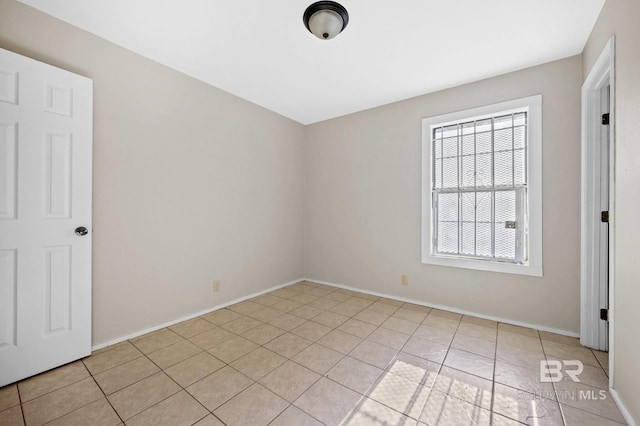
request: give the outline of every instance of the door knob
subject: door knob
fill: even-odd
[[[87,234],[88,234],[88,229],[84,227],[77,227],[75,230],[75,234],[79,236],[83,236]]]

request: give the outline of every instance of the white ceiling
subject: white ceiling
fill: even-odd
[[[303,11],[315,0],[161,0],[19,0],[24,3],[170,67],[304,124],[308,124],[581,53],[605,0],[340,0],[350,14],[349,25],[342,34],[329,41],[319,40],[307,31],[302,22]]]

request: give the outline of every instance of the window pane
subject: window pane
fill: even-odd
[[[514,181],[514,185],[522,185],[526,184],[525,175],[526,177],[525,168],[525,153],[524,149],[519,149],[514,152],[514,176],[515,180]]]
[[[514,114],[514,126],[522,126],[526,125],[526,112],[522,112]]]
[[[495,257],[510,259],[515,259],[515,247],[516,229],[512,229],[506,228],[506,221],[516,221],[516,191],[497,191],[495,194],[495,221],[494,225],[495,239]]]
[[[446,157],[454,157],[458,155],[458,138],[456,137],[449,137],[451,138],[447,138],[443,139],[443,156]]]
[[[514,148],[516,149],[521,148],[525,148],[526,132],[526,127],[521,126],[519,127],[515,127],[514,130]]]
[[[506,152],[496,152],[494,161],[495,165],[495,186],[513,186],[513,154],[511,150]]]
[[[491,132],[492,128],[492,119],[490,118],[488,119],[480,120],[476,121],[476,133]]]
[[[465,188],[473,188],[475,185],[475,172],[474,168],[475,164],[475,157],[472,155],[461,157],[461,165],[462,169],[460,179],[461,177],[460,187]]]
[[[461,247],[461,254],[468,255],[472,256],[475,255],[475,223],[464,222],[462,224]]]
[[[491,154],[481,154],[476,156],[476,187],[492,187],[492,161]]]
[[[438,224],[438,245],[437,250],[439,253],[452,254],[458,254],[458,224],[456,223],[442,222]]]
[[[509,115],[499,116],[494,118],[494,130],[497,131],[501,129],[510,129],[512,126],[512,116],[510,113]]]
[[[463,221],[468,222],[475,222],[475,199],[476,193],[474,192],[461,193],[461,205],[462,209],[461,216]]]
[[[458,134],[458,126],[459,125],[456,124],[452,125],[446,126],[442,128],[443,132],[443,137],[445,138],[456,137]]]
[[[492,237],[492,223],[476,223],[476,256],[488,257],[492,257],[492,245],[491,241]]]
[[[458,193],[452,194],[440,194],[438,198],[438,221],[458,221]]]
[[[476,133],[476,154],[486,153],[490,153],[492,150],[492,138],[491,134],[489,129],[489,131],[482,133]]]
[[[516,195],[515,191],[497,191],[495,194],[495,222],[504,224],[504,222],[509,221],[516,221]]]
[[[485,222],[490,223],[492,220],[492,192],[478,192],[477,194],[476,221],[481,222]]]
[[[441,189],[442,187],[442,161],[441,159],[437,159],[436,161],[435,159],[434,176],[433,182],[435,190],[436,189]]]
[[[469,121],[471,122],[462,123],[461,128],[462,134],[465,135],[473,135],[475,132],[475,122],[473,121]]]
[[[473,155],[475,152],[475,146],[474,144],[475,138],[473,134],[471,135],[466,135],[462,137],[462,154],[465,155]]]
[[[458,188],[458,160],[457,156],[452,158],[447,158],[443,159],[443,188]]]
[[[495,223],[495,257],[498,258],[511,259],[515,259],[515,239],[516,229],[507,229],[504,227],[504,223]]]
[[[494,150],[497,151],[512,150],[512,128],[507,128],[509,129],[504,129],[495,131],[494,136]]]
[[[439,194],[438,199],[438,242],[437,251],[441,253],[458,254],[458,193],[453,194]]]

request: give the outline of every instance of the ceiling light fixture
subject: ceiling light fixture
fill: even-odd
[[[319,1],[310,5],[304,13],[303,18],[304,23],[307,29],[318,38],[325,40],[331,39],[341,33],[348,23],[349,17],[346,9],[341,5],[332,1]]]

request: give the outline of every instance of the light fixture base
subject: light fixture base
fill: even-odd
[[[330,39],[341,33],[347,25],[349,21],[349,16],[347,11],[343,6],[336,2],[332,1],[319,1],[310,5],[304,12],[303,19],[305,26],[312,34],[321,39]]]

